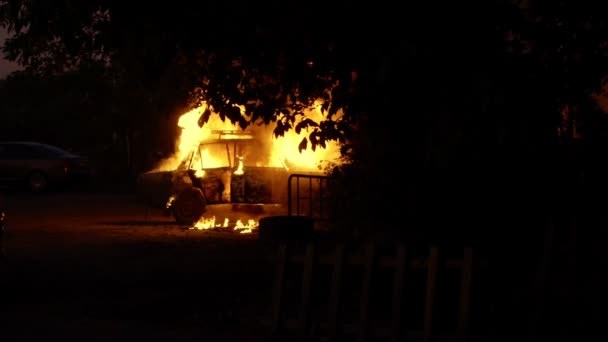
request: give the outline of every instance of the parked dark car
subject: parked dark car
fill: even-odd
[[[84,180],[92,175],[92,170],[86,158],[56,146],[40,142],[20,141],[5,141],[0,143],[0,183],[5,186],[14,186],[25,187],[33,192],[40,192],[48,190],[51,186],[60,187],[76,181]]]

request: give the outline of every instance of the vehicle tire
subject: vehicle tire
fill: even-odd
[[[172,205],[172,211],[174,217],[178,223],[186,225],[191,225],[195,223],[200,219],[206,208],[206,201],[201,190],[197,188],[192,187],[184,189],[178,193]]]
[[[27,182],[28,189],[32,192],[38,193],[42,192],[46,190],[48,186],[48,179],[47,175],[40,171],[33,171],[28,175]]]

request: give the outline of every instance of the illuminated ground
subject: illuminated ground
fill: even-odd
[[[8,194],[5,199],[8,215],[8,231],[3,240],[3,256],[0,260],[0,289],[3,298],[0,313],[3,325],[2,337],[8,336],[15,340],[37,340],[55,337],[94,340],[150,339],[155,340],[256,340],[259,335],[257,320],[269,306],[273,267],[269,262],[273,249],[259,242],[255,234],[239,234],[226,229],[207,231],[192,230],[175,224],[172,218],[141,204],[131,195],[55,194],[36,196]],[[224,218],[226,213],[235,213],[230,206],[220,206],[207,213]],[[254,212],[247,217],[258,218],[266,213]],[[241,212],[229,219],[241,218]]]

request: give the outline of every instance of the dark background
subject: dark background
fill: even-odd
[[[415,4],[404,8],[391,4],[315,3],[263,4],[214,3],[140,9],[111,1],[99,2],[112,9],[112,24],[104,28],[103,43],[118,54],[109,70],[87,60],[76,72],[58,73],[67,57],[92,51],[97,47],[82,44],[72,33],[89,19],[90,4],[72,7],[57,3],[49,7],[37,1],[28,20],[35,24],[31,32],[8,45],[4,51],[14,59],[23,51],[29,68],[4,80],[1,85],[2,138],[45,140],[91,156],[104,175],[99,184],[131,184],[138,173],[147,170],[159,156],[172,152],[178,115],[191,105],[188,100],[203,78],[211,80],[203,94],[218,108],[227,109],[224,96],[239,104],[250,98],[266,100],[264,107],[252,109],[252,114],[273,121],[283,101],[272,101],[281,89],[298,89],[311,99],[327,86],[326,77],[339,79],[342,85],[332,93],[332,107],[348,109],[349,144],[355,147],[351,166],[344,171],[346,212],[357,213],[353,220],[372,231],[395,230],[420,243],[472,244],[492,260],[497,279],[496,293],[507,292],[502,303],[505,322],[521,313],[530,293],[518,288],[519,281],[530,284],[547,240],[552,241],[552,261],[545,291],[552,306],[545,326],[568,327],[571,335],[595,326],[602,307],[583,310],[582,305],[596,303],[603,288],[600,275],[607,263],[604,248],[606,225],[606,114],[596,96],[605,90],[608,9],[601,3],[566,1],[497,1],[489,2]],[[231,62],[240,56],[247,72],[258,72],[274,81],[251,87],[244,97],[234,87],[240,69]],[[47,64],[35,47],[47,48],[53,34],[59,35],[67,45]],[[335,132],[327,128],[320,137],[335,138]],[[18,20],[4,12],[3,20],[19,24]],[[558,330],[546,329],[548,336],[564,335]],[[217,54],[213,63],[207,59],[209,51]],[[308,60],[314,61],[314,72],[308,72]],[[233,110],[222,114],[237,120]]]

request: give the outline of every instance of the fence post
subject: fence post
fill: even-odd
[[[423,338],[425,342],[431,341],[432,335],[432,327],[433,309],[435,290],[438,266],[438,246],[430,246],[430,252],[427,264],[427,280],[426,295],[424,317]]]
[[[371,293],[371,286],[374,261],[375,247],[372,241],[365,246],[364,263],[364,273],[362,282],[362,286],[360,302],[360,306],[359,325],[357,341],[362,342],[366,339],[367,330],[368,306]]]
[[[406,246],[400,242],[397,247],[396,256],[392,301],[392,324],[391,341],[397,341],[401,333],[401,310],[403,294],[404,275],[406,263]]]
[[[272,321],[271,334],[274,335],[278,333],[281,327],[282,300],[285,272],[287,261],[287,242],[281,242],[278,249],[275,273],[275,282],[273,290],[273,297],[272,308],[273,312]]]
[[[551,264],[554,245],[555,233],[555,226],[553,222],[550,222],[545,231],[543,242],[543,250],[533,284],[532,292],[534,290],[535,302],[533,304],[528,323],[528,340],[535,341],[538,339],[539,330],[537,325],[541,323],[545,302],[545,286],[549,276],[549,269]]]
[[[459,310],[458,333],[465,341],[467,337],[468,322],[471,298],[472,273],[473,269],[473,252],[471,247],[466,247],[464,250],[462,270],[460,302]]]
[[[340,295],[342,274],[343,262],[345,247],[344,243],[340,243],[336,246],[333,264],[333,268],[329,301],[328,325],[329,337],[332,338],[336,337],[338,333],[338,308],[340,300]]]
[[[310,307],[312,286],[315,245],[314,242],[308,242],[306,246],[306,251],[303,268],[300,310],[298,320],[302,333],[307,334],[310,315]]]

